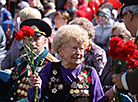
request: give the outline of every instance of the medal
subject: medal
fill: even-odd
[[[54,76],[50,78],[51,80],[51,82],[55,82],[56,78]]]
[[[26,86],[26,84],[23,84],[23,88],[27,87]]]
[[[72,89],[70,89],[70,94],[73,94],[74,92],[74,90]]]
[[[84,90],[85,95],[89,96],[87,95],[89,95],[89,90]]]
[[[83,88],[83,85],[82,84],[78,84],[78,88],[81,89]]]
[[[57,75],[57,70],[53,69],[55,70],[52,71],[54,75]]]
[[[52,93],[56,93],[57,91],[57,89],[55,87],[53,90],[52,88]]]
[[[76,93],[74,94],[78,94],[79,92],[79,90],[77,88],[74,92]]]
[[[23,88],[23,83],[20,83],[19,86],[19,88]]]
[[[17,93],[21,93],[21,90],[19,89],[18,88]]]
[[[25,91],[23,89],[21,92],[21,95],[24,95]]]
[[[62,90],[63,89],[63,85],[61,84],[58,85],[58,90]]]
[[[88,89],[90,87],[86,84],[83,84],[83,89]]]
[[[27,96],[27,92],[25,92],[24,96]]]
[[[71,84],[71,88],[77,88],[77,84],[78,83],[74,82]]]

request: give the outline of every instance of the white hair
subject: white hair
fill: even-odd
[[[124,15],[125,14],[127,10],[134,14],[138,14],[138,5],[130,5],[132,6],[127,6],[123,8],[122,14]]]

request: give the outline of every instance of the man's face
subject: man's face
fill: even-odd
[[[136,23],[135,19],[135,15],[134,15],[128,11],[127,11],[123,17],[124,22],[126,27],[130,32],[133,37],[137,36],[136,35],[137,27],[135,23]]]
[[[40,36],[34,35],[32,38],[32,44],[33,50],[37,55],[41,52],[43,51],[46,46],[46,40],[47,40],[44,36]],[[27,39],[25,39],[27,45],[29,45],[29,40]]]

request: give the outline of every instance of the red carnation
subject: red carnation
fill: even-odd
[[[19,41],[19,40],[24,39],[24,35],[22,31],[17,31],[14,35],[15,39]]]
[[[124,49],[126,51],[127,55],[132,56],[133,56],[133,53],[136,49],[136,44],[135,44],[130,40],[126,42]]]
[[[107,51],[110,56],[112,56],[113,60],[114,59],[120,58],[121,54],[121,53],[116,50],[111,50],[113,49]]]
[[[129,68],[134,68],[138,65],[138,61],[131,58],[132,59],[128,59],[127,66]]]
[[[125,44],[123,40],[119,37],[112,37],[112,38],[109,43],[110,47],[110,49],[115,50],[117,52],[121,52],[121,51],[124,47]]]
[[[29,26],[23,26],[21,29],[22,32],[23,30],[24,36],[25,36],[29,37],[34,35],[35,31]]]

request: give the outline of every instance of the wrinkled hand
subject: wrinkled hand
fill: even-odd
[[[104,96],[105,96],[105,99],[108,99],[109,102],[113,101],[114,95],[113,88],[110,89],[106,92]]]
[[[33,87],[38,87],[40,90],[42,83],[42,82],[39,76],[37,75],[39,74],[34,74],[36,75],[31,75],[30,80],[30,85]]]
[[[113,74],[112,77],[112,79],[113,77],[112,82],[114,82],[116,86],[120,89],[123,89],[124,88],[122,84],[121,77],[122,77],[122,73],[118,74]]]

